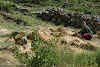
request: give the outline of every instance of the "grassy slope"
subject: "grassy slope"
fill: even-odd
[[[55,27],[54,23],[53,25],[52,22],[43,21],[40,19],[36,18],[34,14],[31,16],[25,15],[19,11],[11,10],[10,17],[14,17],[15,18],[20,19],[28,23],[29,25],[30,26],[18,25],[17,25],[15,21],[3,18],[5,17],[0,14],[0,29],[3,28],[1,29],[6,29],[10,32],[15,31],[30,31],[28,30],[33,31],[31,30],[36,29],[40,27]],[[66,66],[69,62],[69,65],[71,61],[72,62],[72,60],[71,59],[75,56],[71,56],[75,54],[66,54],[65,55],[64,50],[60,51],[58,51],[58,54],[61,54],[58,56],[62,57],[60,58],[62,62],[62,63],[57,66],[59,67],[63,66],[61,67],[66,67]],[[19,6],[28,8],[29,12],[28,14],[32,14],[30,13],[33,12],[41,10],[41,8],[47,8],[52,6],[41,7],[43,6],[37,6],[37,5],[32,8],[30,7],[19,5]],[[9,42],[10,43],[0,42],[0,46],[3,45],[12,45],[10,44],[14,45],[13,44]],[[6,35],[0,35],[0,38],[6,38],[4,40],[7,38]],[[77,63],[76,60],[76,59],[74,60],[73,58],[74,63],[75,61],[76,63],[77,64],[78,62],[77,60]],[[6,14],[6,12],[1,12],[4,14]],[[77,59],[78,61],[79,60],[79,58],[77,58]],[[84,60],[83,64],[85,62]],[[80,61],[81,60],[83,59],[80,59]],[[81,67],[83,66],[78,66]],[[73,6],[72,8],[74,8]],[[69,59],[70,61],[68,61]]]

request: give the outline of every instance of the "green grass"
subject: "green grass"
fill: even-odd
[[[60,66],[65,67],[99,67],[98,62],[100,62],[99,59],[97,63],[97,57],[98,59],[100,55],[97,56],[98,52],[99,51],[93,52],[88,52],[80,53],[76,54],[78,53],[74,53],[66,50],[69,50],[67,49],[65,50],[62,50],[60,53],[60,51],[56,53],[59,54],[60,59],[60,63],[56,66],[58,67],[62,67]]]

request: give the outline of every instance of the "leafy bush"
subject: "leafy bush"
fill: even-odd
[[[55,50],[55,46],[52,45],[55,45],[51,42],[48,42],[41,39],[37,34],[33,32],[33,36],[34,40],[33,39],[32,46],[34,48],[32,48],[35,53],[35,56],[32,56],[30,60],[29,59],[29,63],[30,67],[50,67],[54,65],[58,62],[58,58],[57,58]]]

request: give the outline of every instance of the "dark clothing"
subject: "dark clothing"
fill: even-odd
[[[92,35],[88,32],[87,33],[86,29],[84,29],[78,33],[82,34],[80,35],[87,40],[91,40],[92,39]]]
[[[83,37],[87,40],[91,40],[92,38],[92,37],[89,33],[85,33],[81,36]]]

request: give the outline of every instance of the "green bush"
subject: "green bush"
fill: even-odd
[[[34,48],[32,48],[35,53],[35,56],[32,56],[30,60],[29,61],[28,65],[31,67],[50,67],[54,65],[58,62],[58,57],[56,56],[55,47],[54,45],[53,47],[54,43],[43,40],[39,37],[38,36],[37,34],[33,32],[33,38],[34,38],[32,43],[32,47]]]

